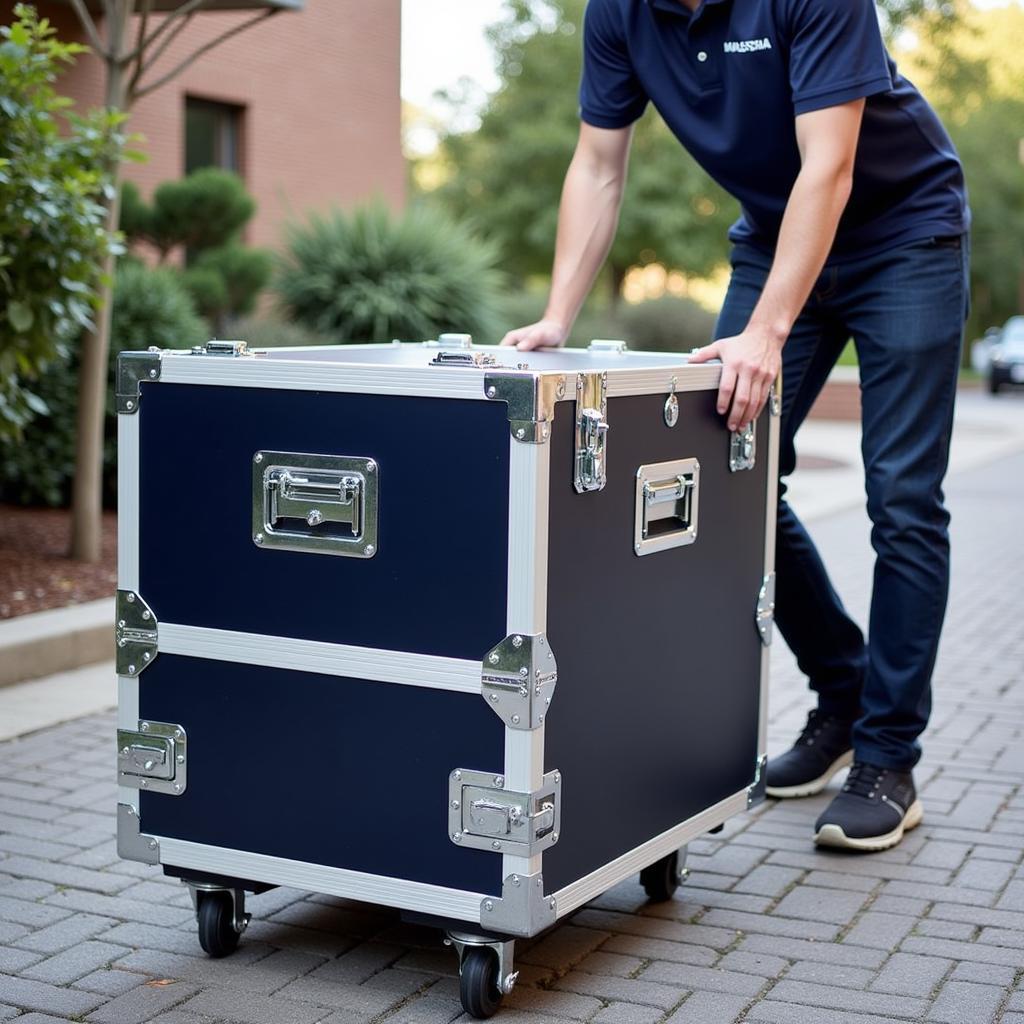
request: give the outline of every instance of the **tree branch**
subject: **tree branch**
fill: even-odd
[[[143,44],[135,71],[132,76],[129,87],[133,96],[140,80],[144,74],[156,64],[167,49],[190,24],[195,16],[196,11],[192,11],[179,20],[172,31],[167,34],[150,57],[146,59],[147,45]]]
[[[157,89],[178,75],[190,66],[200,57],[232,37],[261,21],[265,21],[279,12],[281,8],[272,8],[264,11],[226,31],[209,42],[199,48],[169,72],[150,84],[135,90],[132,96],[132,100],[138,99]],[[152,65],[151,61],[147,68]]]
[[[102,58],[109,59],[110,55],[101,40],[96,24],[86,8],[83,0],[70,0],[74,9],[94,51]]]
[[[163,21],[153,32],[149,38],[141,40],[141,47],[145,50],[170,28],[174,24],[180,19],[190,15],[205,4],[207,0],[187,0],[182,5],[166,15]]]
[[[136,71],[138,71],[138,65],[141,61],[144,50],[143,42],[146,36],[153,0],[141,0],[140,17],[140,23],[136,38],[136,44],[126,57],[129,62],[135,61],[137,65]]]

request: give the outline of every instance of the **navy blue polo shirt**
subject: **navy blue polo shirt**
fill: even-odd
[[[884,46],[873,0],[704,0],[693,14],[678,0],[589,0],[585,18],[581,116],[587,124],[612,129],[629,126],[652,102],[675,135],[712,178],[741,202],[742,212],[729,237],[774,252],[782,216],[800,166],[794,116],[866,97],[866,103],[855,163],[852,194],[840,222],[830,260],[849,259],[927,237],[960,234],[970,223],[963,174],[956,150],[933,110],[911,83],[901,76]]]

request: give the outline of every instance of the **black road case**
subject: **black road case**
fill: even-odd
[[[162,866],[191,887],[204,948],[214,956],[231,952],[245,926],[244,893],[283,885],[390,906],[445,927],[461,958],[463,1002],[477,1016],[489,1016],[514,982],[513,939],[535,935],[636,871],[654,899],[672,895],[688,840],[715,828],[763,797],[768,650],[771,639],[779,399],[777,390],[756,424],[732,435],[714,409],[720,365],[687,365],[684,356],[627,352],[621,343],[596,342],[587,350],[532,352],[473,347],[464,335],[429,343],[247,351],[244,343],[218,342],[194,350],[125,353],[119,361],[118,842],[121,856]]]

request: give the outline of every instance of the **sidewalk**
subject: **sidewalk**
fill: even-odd
[[[916,1021],[950,1024],[1024,1024],[1024,591],[1024,449],[1017,434],[1024,421],[1024,396],[1004,396],[1012,402],[966,409],[968,419],[1008,449],[956,455],[947,493],[954,520],[953,590],[935,681],[935,710],[917,775],[926,821],[895,850],[864,857],[815,851],[809,839],[812,822],[830,797],[765,805],[690,848],[691,877],[669,905],[648,906],[636,881],[623,884],[532,945],[519,943],[520,984],[497,1019],[505,1024],[659,1024],[875,1024]],[[112,713],[102,712],[0,744],[0,1019],[36,1024],[75,1020],[107,1024],[159,1021],[163,1024],[340,1024],[461,1022],[452,952],[441,948],[434,932],[401,925],[393,912],[290,890],[276,890],[248,901],[254,920],[236,955],[219,962],[201,956],[187,893],[156,869],[118,860],[113,839]],[[856,489],[846,484],[819,488],[844,511],[822,506],[809,518],[836,583],[854,616],[865,622],[871,575],[868,527]],[[770,750],[782,749],[801,725],[809,697],[791,657],[779,641],[774,647]],[[856,452],[856,438],[828,451],[806,434],[806,452],[841,460]]]

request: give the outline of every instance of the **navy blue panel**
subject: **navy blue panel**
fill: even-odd
[[[545,769],[561,771],[563,802],[559,844],[544,853],[545,891],[556,891],[747,786],[753,780],[757,750],[761,645],[753,617],[763,574],[769,414],[758,425],[758,459],[754,471],[729,472],[729,434],[715,410],[714,391],[680,394],[680,422],[671,430],[662,419],[664,396],[625,397],[609,401],[608,482],[604,491],[580,495],[572,488],[573,428],[572,405],[559,404],[552,437],[549,551],[548,636],[558,664],[558,683],[545,724]],[[700,459],[699,530],[695,544],[639,557],[633,551],[636,471],[642,465],[692,457]]]
[[[448,775],[456,767],[500,773],[504,766],[504,728],[478,695],[428,689],[161,654],[140,678],[140,716],[184,726],[188,738],[187,790],[181,797],[140,792],[142,829],[148,833],[227,848],[491,894],[500,894],[502,856],[455,846],[448,837]]]
[[[478,660],[506,634],[509,427],[506,404],[477,401],[170,384],[144,385],[141,401],[140,590],[160,621]],[[379,550],[371,560],[257,548],[251,538],[252,456],[259,449],[374,458],[379,466]]]

